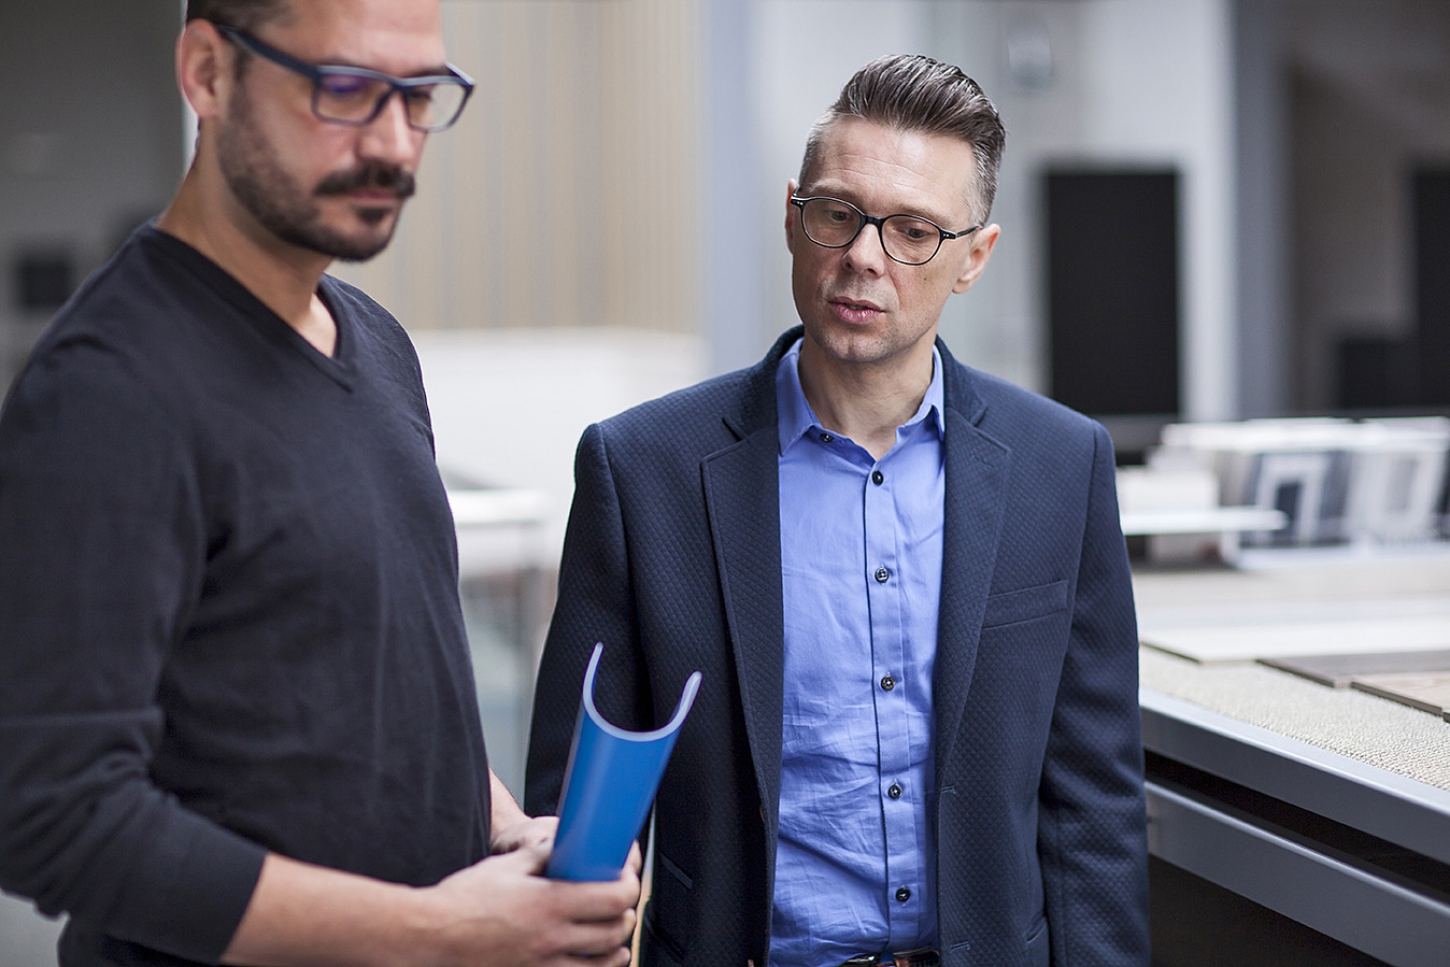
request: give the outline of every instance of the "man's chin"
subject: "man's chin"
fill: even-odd
[[[351,263],[365,262],[379,254],[386,248],[390,241],[391,233],[387,237],[364,244],[357,244],[338,248],[330,254],[341,261]]]
[[[853,363],[866,363],[873,362],[883,355],[889,355],[889,350],[880,334],[865,327],[846,327],[832,320],[827,323],[806,327],[808,335],[824,355],[842,362]]]
[[[345,262],[361,262],[369,260],[384,250],[391,241],[396,223],[390,219],[375,225],[365,225],[348,232],[318,230],[307,237],[304,243],[310,249]]]
[[[929,333],[914,340],[901,338],[899,333],[877,327],[855,327],[843,326],[833,320],[825,324],[806,324],[806,330],[810,341],[814,342],[821,356],[835,365],[870,367],[889,365],[908,359],[921,347],[923,341],[932,344],[934,333]]]
[[[361,262],[372,258],[385,249],[390,242],[398,223],[401,203],[364,206],[352,204],[314,212],[309,224],[298,227],[297,238],[291,239],[316,252],[347,262]]]

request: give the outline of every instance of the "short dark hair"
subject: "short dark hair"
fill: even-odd
[[[287,17],[291,13],[290,0],[187,0],[186,21],[202,19],[250,33],[263,24]]]
[[[808,136],[799,178],[801,184],[806,184],[824,133],[840,118],[856,118],[903,130],[949,135],[969,143],[976,161],[975,221],[986,222],[993,203],[1006,132],[995,108],[977,83],[958,68],[922,55],[893,55],[875,59],[860,69],[846,84],[836,102],[814,124]]]
[[[264,24],[289,18],[292,14],[290,0],[187,0],[185,21],[204,20],[251,34]],[[235,78],[240,81],[251,58],[245,49],[238,49],[233,71]]]

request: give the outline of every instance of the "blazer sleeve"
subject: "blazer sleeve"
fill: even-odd
[[[1047,749],[1039,795],[1039,848],[1054,965],[1148,965],[1149,961],[1146,821],[1138,685],[1138,643],[1129,566],[1118,514],[1112,445],[1103,427],[1094,424],[1095,446],[1072,623]]]
[[[557,599],[536,681],[526,773],[524,807],[530,815],[551,815],[556,812],[581,699],[582,681],[595,642],[605,646],[595,688],[596,706],[607,721],[629,730],[652,728],[647,679],[640,649],[623,509],[602,425],[587,428],[576,452],[575,489],[561,560]]]

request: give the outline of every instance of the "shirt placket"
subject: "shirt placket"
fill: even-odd
[[[900,943],[918,936],[924,892],[921,858],[917,851],[916,806],[926,791],[913,788],[911,779],[911,749],[907,694],[909,683],[902,680],[906,662],[903,616],[904,604],[895,506],[889,469],[878,462],[866,476],[864,510],[867,580],[873,673],[872,677],[879,752],[878,790],[883,818],[886,883],[886,907],[890,949],[900,949]]]

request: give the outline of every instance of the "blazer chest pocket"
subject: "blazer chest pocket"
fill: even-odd
[[[989,595],[985,604],[983,628],[998,627],[1022,622],[1064,611],[1068,606],[1068,580]]]

